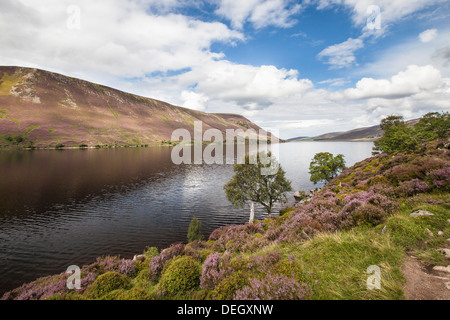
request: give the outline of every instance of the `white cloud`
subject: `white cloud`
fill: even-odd
[[[334,87],[340,87],[345,85],[349,83],[350,83],[350,81],[343,78],[332,78],[334,79],[329,79],[318,82],[318,84],[322,84],[327,85]]]
[[[380,8],[382,24],[389,24],[397,22],[401,19],[405,18],[414,13],[427,7],[440,2],[444,2],[446,0],[380,0],[376,1],[370,0],[317,0],[319,10],[320,9],[326,9],[333,6],[342,5],[352,10],[352,19],[355,25],[362,26],[366,24],[368,16],[367,8],[372,5],[376,5]]]
[[[410,65],[405,71],[402,71],[395,75],[389,80],[385,79],[364,78],[358,81],[355,88],[346,89],[343,93],[346,98],[353,99],[383,98],[388,99],[396,99],[402,97],[410,96],[424,91],[428,91],[439,88],[442,83],[441,72],[431,65],[423,66]]]
[[[248,21],[257,29],[269,26],[283,27],[290,27],[297,22],[291,16],[301,11],[302,6],[294,1],[290,0],[220,0],[219,7],[216,11],[217,14],[231,21],[232,26],[238,29],[242,29],[244,24]]]
[[[205,111],[206,109],[206,105],[204,105],[208,102],[209,98],[203,94],[201,94],[191,91],[184,90],[181,94],[181,98],[184,102],[182,106],[186,108],[192,109],[194,110]]]
[[[421,42],[426,43],[433,41],[436,38],[437,34],[437,29],[429,29],[419,34],[419,38]]]
[[[40,1],[24,0],[20,1],[4,0],[0,4],[0,45],[2,49],[0,63],[5,64],[13,64],[20,61],[22,65],[43,67],[55,71],[92,75],[94,73],[131,77],[137,77],[157,71],[161,72],[184,69],[223,56],[220,52],[210,52],[211,45],[216,42],[231,43],[245,39],[243,34],[228,28],[225,24],[217,22],[205,22],[178,14],[154,15],[143,8],[156,1],[124,1],[114,0],[106,1],[70,0],[44,0]],[[70,4],[80,7],[80,28],[73,30],[67,29],[67,21],[71,16],[66,12]]]
[[[186,85],[196,85],[196,91],[204,94],[213,99],[219,99],[225,101],[232,101],[248,110],[253,110],[264,109],[273,103],[273,101],[281,97],[302,93],[313,87],[312,82],[307,79],[299,79],[297,70],[293,70],[279,69],[273,66],[267,66],[265,65],[257,67],[248,65],[236,64],[223,60],[219,61],[212,61],[202,66],[199,66],[184,74],[180,75],[180,81]]]
[[[318,58],[322,59],[326,58],[327,59],[326,63],[331,65],[331,68],[342,68],[350,66],[356,63],[355,51],[364,47],[364,42],[360,39],[356,39],[350,38],[345,41],[341,43],[327,47],[318,54]]]

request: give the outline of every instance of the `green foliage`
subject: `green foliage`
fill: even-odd
[[[24,141],[25,140],[23,136],[21,135],[9,135],[4,137],[4,139],[9,143],[14,145],[18,145]]]
[[[432,140],[444,138],[448,136],[450,128],[450,118],[448,113],[431,112],[423,116],[419,121],[419,122],[412,126],[405,123],[402,116],[391,115],[383,119],[380,125],[383,132],[383,136],[374,142],[373,154],[384,153],[391,154],[397,152],[414,152],[421,146]]]
[[[144,250],[143,254],[147,257],[145,258],[151,258],[156,256],[159,255],[158,248],[154,247],[148,247]]]
[[[111,271],[103,274],[98,277],[94,282],[87,290],[87,295],[91,298],[98,299],[113,291],[118,289],[122,289],[128,287],[130,283],[130,279],[124,275],[113,271]]]
[[[197,240],[202,240],[203,238],[203,236],[201,232],[201,222],[195,217],[197,216],[193,216],[189,226],[188,233],[187,238],[188,236],[188,241],[191,242]]]
[[[249,275],[243,271],[239,271],[225,277],[216,287],[214,291],[213,296],[218,300],[229,300],[233,299],[236,291],[240,289],[249,284]]]
[[[295,207],[289,207],[291,208],[287,208],[280,210],[280,214],[278,215],[283,216],[292,212],[295,210]]]
[[[55,146],[56,149],[62,149],[65,145],[61,143],[57,143]]]
[[[224,187],[225,192],[228,199],[235,207],[243,207],[246,202],[250,201],[261,204],[266,210],[270,214],[275,203],[286,199],[286,193],[292,190],[291,183],[285,176],[285,172],[271,154],[260,153],[251,157],[247,155],[244,160],[244,164],[235,164],[234,169],[235,175]],[[268,168],[279,168],[273,175],[266,174],[265,170],[271,170]]]
[[[417,144],[417,140],[414,136],[414,129],[410,126],[404,122],[403,116],[390,115],[382,120],[380,126],[383,131],[383,136],[379,139],[374,142],[374,154],[385,152],[386,153],[403,152],[411,150],[415,150]]]
[[[381,223],[385,220],[386,216],[386,212],[381,208],[372,204],[368,203],[357,208],[354,214],[354,218],[357,223],[360,224],[368,224],[374,226],[375,226]]]
[[[163,272],[160,282],[161,289],[171,295],[174,295],[178,293],[186,292],[199,286],[200,282],[201,271],[201,267],[199,263],[193,258],[189,256],[183,256],[183,257],[175,259],[169,262],[169,263]]]
[[[310,176],[311,174],[310,180],[316,184],[319,182],[329,182],[337,176],[339,172],[345,169],[345,162],[344,157],[341,153],[336,156],[328,152],[320,152],[315,155],[310,164],[309,171]]]
[[[435,112],[431,112],[424,115],[415,126],[416,133],[418,137],[419,141],[430,141],[435,139],[444,138],[449,134],[450,124],[450,117],[448,112],[443,113]]]
[[[124,289],[119,290],[119,293],[116,300],[150,300],[150,293],[145,290],[141,288],[132,288],[129,290],[122,290]]]

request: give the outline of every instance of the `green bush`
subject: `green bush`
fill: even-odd
[[[141,288],[133,288],[129,290],[122,290],[118,296],[118,300],[149,300],[150,298],[150,294],[145,290]]]
[[[98,277],[94,282],[87,290],[87,294],[90,298],[97,299],[102,297],[108,293],[118,289],[122,289],[128,287],[130,283],[130,279],[124,275],[113,271],[111,271],[103,274]]]
[[[160,282],[161,289],[169,294],[173,295],[181,292],[185,292],[191,289],[198,287],[200,283],[201,267],[199,263],[193,258],[189,256],[185,256],[180,258],[177,258],[169,262],[162,274]]]
[[[216,287],[213,294],[214,298],[218,300],[229,300],[233,299],[236,291],[241,289],[249,284],[249,276],[246,272],[239,271],[225,277]]]
[[[369,203],[368,203],[361,206],[356,209],[353,217],[358,224],[368,224],[374,226],[378,225],[384,221],[387,215],[385,211],[379,207]]]
[[[87,298],[80,294],[72,292],[69,293],[57,294],[49,297],[44,300],[87,300]]]
[[[151,258],[159,255],[158,249],[155,247],[148,247],[144,250],[143,254],[144,254],[146,258]]]

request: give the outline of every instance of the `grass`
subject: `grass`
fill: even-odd
[[[119,119],[119,115],[111,108],[109,108],[109,109],[113,115],[116,119],[117,121]]]
[[[438,199],[445,200],[449,196],[445,194],[435,194],[413,198],[409,205],[405,205],[388,218],[386,223],[373,228],[363,226],[340,232],[319,234],[310,240],[303,242],[284,245],[280,249],[285,256],[293,255],[301,263],[303,271],[312,273],[317,281],[312,299],[389,299],[404,299],[403,288],[405,281],[401,269],[405,255],[410,254],[414,255],[429,265],[448,265],[448,260],[436,249],[445,246],[446,240],[450,235],[450,225],[446,222],[450,217],[450,213],[445,203],[433,205],[426,203]],[[381,290],[368,290],[366,283],[368,277],[367,268],[372,265],[380,266],[381,273]],[[435,216],[412,218],[409,213],[420,209],[432,212]],[[445,232],[441,237],[436,235],[439,230]],[[426,229],[431,230],[435,235],[431,237]],[[385,232],[381,231],[386,226]]]
[[[19,78],[13,74],[14,75],[10,75],[6,73],[4,73],[2,78],[0,80],[0,96],[3,95],[9,95],[12,88],[15,85],[22,80]]]
[[[294,244],[281,248],[285,254],[295,256],[301,264],[304,272],[312,272],[317,281],[312,299],[352,299],[404,299],[402,289],[404,279],[400,271],[404,253],[401,247],[397,246],[387,237],[377,233],[372,230],[355,229],[350,231],[331,234],[321,234],[307,241],[299,246]],[[381,270],[381,290],[367,290],[367,268],[373,265],[379,266]]]

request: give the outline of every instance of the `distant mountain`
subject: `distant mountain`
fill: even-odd
[[[375,126],[359,128],[348,131],[342,132],[338,132],[328,133],[317,136],[312,139],[315,141],[329,140],[340,141],[373,141],[382,136],[382,131],[379,125],[375,125]]]
[[[304,136],[300,136],[302,137],[297,137],[284,140],[287,141],[295,141],[300,140],[307,139],[310,137]]]
[[[347,131],[341,132],[332,132],[309,138],[301,138],[303,137],[289,139],[286,141],[372,141],[376,140],[382,136],[383,131],[379,125],[375,125],[375,126],[359,128]],[[414,119],[406,121],[407,124],[412,125],[417,123],[418,119]]]
[[[189,130],[193,137],[194,121],[202,121],[204,131],[213,127],[224,133],[226,129],[254,129],[258,132],[261,128],[244,117],[236,114],[220,114],[206,113],[172,105],[168,103],[120,91],[112,88],[59,74],[37,69],[2,66],[0,70],[0,146],[16,145],[20,146],[53,147],[60,143],[66,146],[76,146],[83,144],[91,146],[100,145],[136,145],[156,143],[170,140],[172,132],[176,129],[183,128]]]

